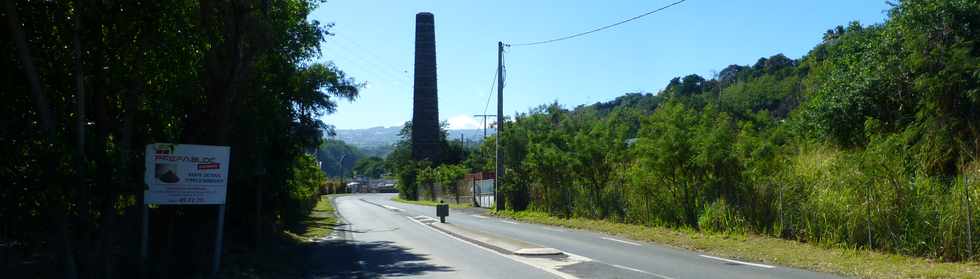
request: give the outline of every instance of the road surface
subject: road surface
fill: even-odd
[[[332,275],[336,277],[378,277],[409,276],[441,278],[670,278],[678,279],[695,278],[839,278],[834,275],[756,263],[736,261],[699,253],[630,240],[603,234],[535,224],[529,224],[475,214],[473,210],[452,210],[447,221],[454,226],[557,249],[575,256],[576,261],[563,260],[565,264],[553,265],[491,250],[439,231],[418,220],[436,219],[434,207],[407,204],[391,201],[392,194],[359,194],[335,198],[336,208],[348,226],[340,228],[341,234],[334,240],[352,245],[356,261],[353,271],[329,271],[319,275]]]

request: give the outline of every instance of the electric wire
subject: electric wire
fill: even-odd
[[[375,56],[369,52],[366,48],[360,47],[353,47],[355,43],[346,39],[332,41],[335,43],[325,45],[326,49],[344,54],[343,57],[351,59],[355,61],[358,67],[377,76],[377,78],[390,84],[400,84],[411,89],[412,85],[407,77],[397,74],[389,64],[372,60],[369,56]]]
[[[586,35],[600,31],[635,20],[646,16],[666,9],[679,4],[687,0],[681,0],[662,7],[637,16],[608,25],[597,28],[587,31],[569,35],[557,38],[547,40],[530,42],[520,43],[507,44],[507,46],[528,46],[545,44],[570,39],[577,37]]]
[[[382,70],[393,76],[406,81],[412,81],[407,75],[406,77],[407,71],[398,71],[389,64],[383,61],[392,61],[392,59],[384,59],[374,53],[368,48],[351,39],[341,36],[335,36],[341,42],[350,46],[354,49],[366,54],[365,60],[370,63],[374,64]]]
[[[382,70],[383,66],[378,65],[367,60],[365,56],[359,55],[340,44],[334,44],[323,47],[326,49],[342,55],[336,58],[344,58],[353,60],[349,62],[355,62],[345,66],[360,69],[367,73],[375,75],[375,79],[385,82],[391,85],[401,85],[410,88],[413,86],[408,83],[401,77],[394,75]],[[369,79],[368,83],[372,83]]]
[[[489,88],[488,93],[488,97],[482,114],[486,115],[491,99],[495,94],[493,90],[493,88],[496,83],[497,76],[497,72],[495,68],[494,73],[492,79],[491,79]]]

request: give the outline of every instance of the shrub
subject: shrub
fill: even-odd
[[[698,219],[698,225],[701,230],[712,232],[743,234],[747,233],[746,221],[738,212],[735,208],[728,204],[724,198],[721,198],[705,206]]]

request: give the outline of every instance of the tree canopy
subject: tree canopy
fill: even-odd
[[[977,230],[967,232],[964,208],[980,205],[964,195],[977,195],[980,113],[980,2],[969,0],[906,0],[895,3],[886,22],[868,26],[855,22],[829,29],[811,51],[797,60],[778,54],[758,59],[753,65],[728,65],[711,79],[694,74],[674,78],[658,93],[630,93],[608,102],[568,109],[555,103],[538,107],[508,120],[500,139],[506,173],[499,188],[509,209],[542,211],[558,216],[608,219],[625,222],[729,232],[754,232],[810,242],[864,247],[947,260],[964,259],[974,247],[964,247],[967,234],[977,235]],[[495,140],[486,140],[467,162],[474,171],[492,171],[495,165],[482,158],[492,154]]]
[[[319,45],[328,38],[330,25],[306,19],[321,2],[301,0],[272,1],[238,0],[232,1],[5,1],[2,12],[4,26],[0,46],[4,51],[0,95],[5,101],[0,114],[0,143],[5,159],[1,161],[0,216],[4,216],[0,241],[53,267],[20,277],[53,277],[62,272],[67,277],[136,277],[139,265],[138,236],[143,188],[144,145],[161,142],[231,146],[226,232],[229,246],[244,250],[259,244],[261,235],[273,235],[310,210],[323,180],[309,154],[332,129],[316,119],[337,109],[337,100],[355,100],[361,86],[331,63],[312,62],[320,54]],[[191,277],[208,271],[213,240],[214,217],[214,207],[157,207],[150,209],[150,272],[160,277]]]

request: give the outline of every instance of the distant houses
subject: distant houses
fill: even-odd
[[[346,190],[351,193],[396,193],[395,184],[395,180],[389,179],[371,179],[363,177],[358,177],[346,184]]]

